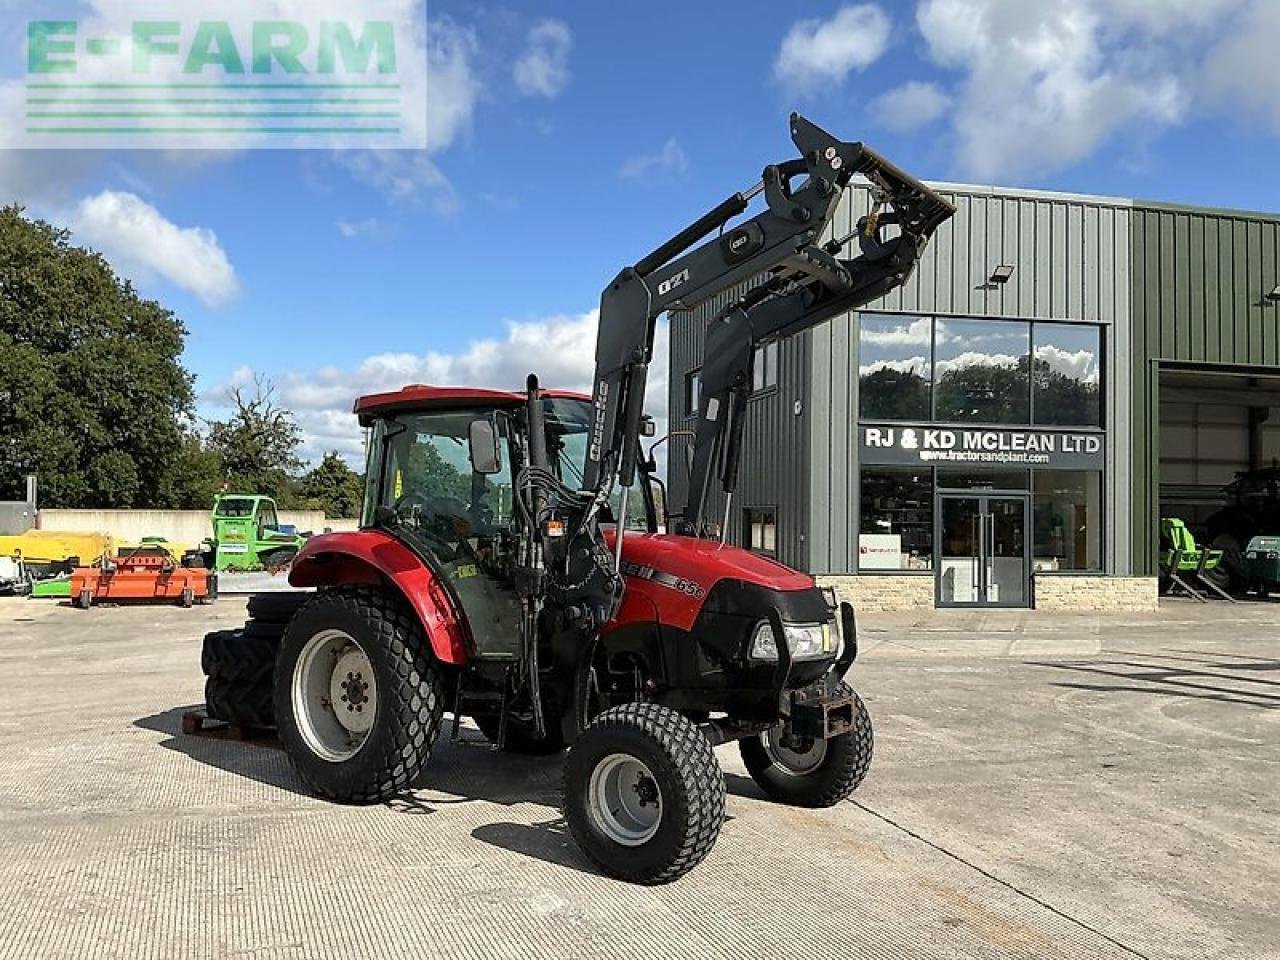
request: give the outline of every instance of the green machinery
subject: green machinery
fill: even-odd
[[[1250,589],[1265,595],[1280,590],[1280,536],[1255,536],[1248,543],[1244,556],[1245,572]]]
[[[1235,602],[1231,595],[1207,575],[1219,570],[1223,559],[1223,551],[1200,547],[1182,519],[1164,517],[1160,522],[1161,548],[1160,561],[1162,585],[1167,593],[1182,593],[1204,603],[1208,600],[1203,590],[1210,591],[1228,601]]]
[[[287,566],[307,539],[291,528],[280,526],[275,501],[267,496],[243,494],[223,494],[216,497],[212,512],[213,538],[201,546],[206,565],[217,571],[276,569]]]

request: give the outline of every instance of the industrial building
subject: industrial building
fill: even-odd
[[[740,487],[727,511],[722,497],[708,513],[727,517],[727,538],[831,581],[868,608],[955,606],[1149,608],[1156,603],[1161,517],[1177,517],[1225,550],[1244,548],[1249,532],[1238,512],[1280,513],[1280,487],[1265,471],[1280,455],[1280,216],[1105,197],[941,184],[958,213],[941,227],[909,283],[870,306],[789,340],[760,346],[754,359]],[[688,495],[682,432],[695,424],[704,325],[729,301],[724,297],[670,318],[671,501],[680,505]],[[870,206],[869,192],[850,189],[834,228],[842,236]],[[1224,509],[1236,502],[1236,528],[1223,528]]]

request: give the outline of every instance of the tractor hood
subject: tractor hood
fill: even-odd
[[[687,536],[627,532],[623,549],[623,563],[687,580],[707,593],[720,580],[731,579],[781,591],[805,590],[816,586],[811,576],[794,570],[776,561],[736,546]],[[604,534],[611,548],[615,537],[612,528],[605,527]],[[628,575],[637,575],[630,570],[625,570]]]
[[[785,621],[814,622],[829,619],[830,611],[813,578],[770,559],[732,545],[686,536],[627,532],[623,548],[622,569],[628,586],[612,630],[632,624],[656,622],[690,632],[708,616],[727,616],[752,624],[767,616],[770,608],[776,608]],[[615,534],[610,526],[602,529],[607,542],[612,546]]]

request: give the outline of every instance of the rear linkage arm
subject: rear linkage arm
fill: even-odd
[[[736,193],[633,266],[623,270],[602,294],[593,396],[593,419],[583,485],[598,492],[617,480],[625,489],[633,485],[645,386],[657,317],[671,309],[687,310],[753,280],[758,283],[718,315],[707,328],[692,478],[684,519],[700,530],[712,467],[719,459],[722,486],[730,495],[735,485],[752,350],[761,342],[789,336],[871,301],[906,281],[932,232],[955,211],[946,200],[862,144],[841,142],[796,113],[791,116],[790,131],[801,158],[766,167],[760,183],[748,191]],[[844,191],[856,172],[870,180],[876,205],[849,236],[821,243]],[[724,228],[763,192],[767,209],[724,233]],[[853,260],[837,256],[856,236],[860,252]],[[896,235],[885,240],[884,227],[897,226]],[[722,235],[689,250],[716,230]]]

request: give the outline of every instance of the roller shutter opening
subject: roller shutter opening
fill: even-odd
[[[1280,533],[1280,376],[1242,375],[1178,370],[1161,372],[1159,415],[1160,460],[1159,465],[1160,518],[1176,517],[1185,521],[1200,542],[1237,550],[1246,546],[1250,536]]]

